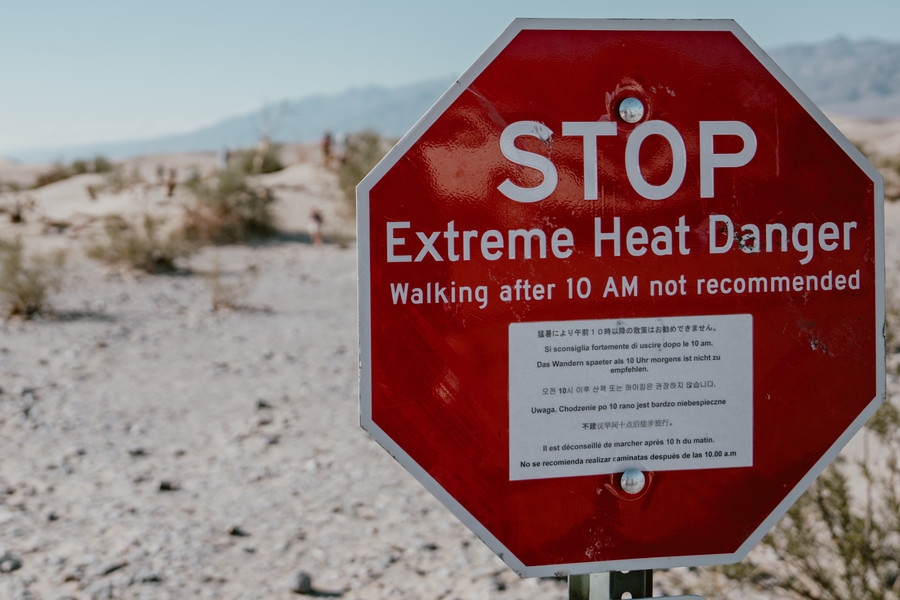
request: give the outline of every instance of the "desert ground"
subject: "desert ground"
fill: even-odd
[[[85,249],[99,232],[103,215],[176,214],[187,193],[180,186],[171,199],[156,181],[157,166],[204,174],[216,168],[214,155],[165,155],[125,161],[124,171],[140,173],[143,183],[118,192],[88,193],[87,187],[103,182],[100,174],[82,174],[32,191],[0,194],[0,239],[20,236],[30,252],[64,251],[66,258],[62,285],[49,299],[51,309],[32,320],[0,320],[0,598],[14,600],[192,599],[259,600],[311,595],[363,599],[547,599],[567,597],[564,580],[520,579],[358,427],[355,226],[338,189],[334,172],[324,168],[314,147],[290,147],[285,170],[257,177],[256,182],[275,191],[279,234],[265,243],[207,247],[181,260],[175,273],[151,276],[86,258]],[[900,156],[900,127],[837,120],[855,142]],[[885,205],[889,287],[894,288],[900,255],[900,204]],[[702,593],[680,588],[678,581],[697,579],[686,572],[658,576],[656,594]],[[28,181],[37,168],[0,161],[0,181]],[[312,245],[306,227],[312,207],[323,213],[325,244]],[[11,223],[11,205],[24,204],[22,222]]]
[[[104,214],[166,214],[177,209],[183,191],[168,199],[162,186],[150,184],[91,200],[85,186],[101,182],[100,174],[84,174],[29,192],[35,204],[15,226],[4,217],[0,237],[20,236],[30,250],[66,250],[63,287],[51,297],[52,311],[35,319],[0,322],[0,580],[0,598],[13,600],[213,598],[242,600],[298,597],[296,593],[353,598],[553,598],[565,594],[562,582],[519,579],[358,427],[356,268],[355,223],[347,213],[333,173],[298,149],[300,156],[285,170],[257,178],[276,192],[280,235],[265,244],[210,247],[179,263],[182,273],[149,276],[87,259],[84,250]],[[215,156],[153,156],[125,163],[152,183],[157,164],[200,173],[215,169]],[[325,244],[313,246],[306,231],[309,211],[314,206],[324,215]],[[217,288],[228,288],[232,301],[228,308],[212,307]]]

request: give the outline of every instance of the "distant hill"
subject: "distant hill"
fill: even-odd
[[[21,151],[14,154],[16,160],[27,162],[39,162],[64,161],[101,154],[115,159],[131,156],[176,152],[214,152],[224,148],[236,149],[250,147],[256,144],[262,132],[271,124],[272,139],[277,142],[302,142],[320,139],[326,131],[337,132],[350,132],[370,128],[376,129],[383,134],[400,136],[410,128],[453,83],[453,78],[447,77],[391,88],[375,85],[351,89],[335,95],[317,95],[302,99],[274,104],[248,114],[228,118],[209,126],[181,134],[148,139]]]
[[[845,38],[837,38],[818,44],[790,45],[773,50],[769,54],[793,80],[826,112],[847,116],[877,119],[900,119],[900,43],[891,43],[871,40],[861,41],[851,41]]]
[[[16,159],[28,162],[48,162],[103,154],[112,158],[170,152],[212,152],[225,148],[251,147],[257,141],[267,122],[275,122],[273,140],[283,142],[303,142],[319,139],[325,131],[348,132],[372,128],[386,135],[403,135],[453,83],[453,78],[446,77],[392,88],[375,85],[351,89],[339,94],[314,96],[270,106],[252,113],[225,119],[210,126],[181,134],[149,139],[24,151],[14,154]],[[859,41],[838,38],[821,43],[784,46],[771,51],[770,55],[785,71],[824,111],[838,115],[880,119],[900,119],[900,44],[869,40]]]

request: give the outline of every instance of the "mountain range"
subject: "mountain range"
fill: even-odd
[[[841,37],[818,44],[792,45],[772,50],[769,54],[775,61],[824,112],[840,115],[879,120],[900,119],[900,44],[873,40],[852,41]]]
[[[385,135],[399,136],[406,132],[450,86],[455,78],[449,76],[392,88],[376,85],[354,88],[339,94],[314,96],[267,106],[255,112],[225,119],[209,126],[180,134],[148,139],[23,151],[14,154],[14,158],[28,162],[65,160],[102,154],[112,158],[168,152],[216,151],[225,148],[251,147],[267,129],[273,140],[279,142],[304,142],[319,139],[325,131],[349,132],[372,128]],[[900,43],[871,40],[852,41],[843,37],[820,43],[784,46],[771,51],[770,56],[826,113],[869,119],[900,119]]]

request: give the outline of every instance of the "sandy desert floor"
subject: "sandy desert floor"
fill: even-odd
[[[177,212],[180,197],[166,198],[162,187],[150,185],[90,199],[84,189],[101,176],[83,175],[36,190],[25,224],[0,223],[0,236],[22,235],[30,250],[65,249],[68,256],[62,290],[51,297],[53,311],[39,319],[0,321],[0,598],[14,600],[193,599],[252,600],[298,597],[297,593],[358,599],[547,599],[567,597],[564,581],[518,578],[359,428],[357,406],[356,249],[352,229],[332,174],[301,152],[303,160],[260,181],[276,190],[282,235],[263,245],[210,247],[182,261],[183,274],[145,277],[87,259],[82,252],[104,213]],[[183,172],[213,169],[212,156],[150,157],[129,163],[151,181],[161,160]],[[898,271],[900,207],[889,203],[886,212],[890,281]],[[324,213],[327,244],[313,247],[304,231],[313,205]],[[231,286],[236,300],[230,310],[212,310],[215,285]],[[663,575],[656,594],[673,592]]]
[[[154,187],[88,199],[84,189],[101,176],[83,175],[37,190],[34,210],[23,225],[4,224],[0,235],[22,235],[29,249],[67,249],[64,287],[52,297],[53,312],[37,320],[0,322],[0,582],[0,598],[13,600],[214,598],[242,600],[298,597],[295,590],[354,598],[552,598],[566,595],[561,581],[519,579],[359,428],[357,406],[356,248],[354,243],[311,245],[304,231],[311,206],[324,213],[327,239],[351,236],[355,224],[343,212],[333,175],[310,161],[260,179],[278,194],[277,210],[284,234],[266,245],[208,248],[180,264],[193,275],[141,276],[84,258],[83,248],[103,214],[172,210],[178,203]],[[215,285],[232,287],[236,308],[212,311]],[[183,167],[212,168],[211,157],[166,157]],[[151,180],[156,158],[139,163]]]

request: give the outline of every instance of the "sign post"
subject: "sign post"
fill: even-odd
[[[609,600],[622,598],[624,594],[628,593],[630,598],[640,599],[652,597],[653,576],[651,570],[640,570],[638,571],[601,573],[569,576],[569,600]]]
[[[884,400],[884,331],[883,183],[880,174],[733,21],[516,20],[358,186],[361,426],[522,577],[729,563],[745,557]]]

